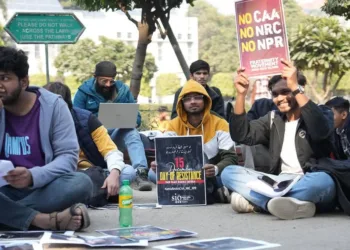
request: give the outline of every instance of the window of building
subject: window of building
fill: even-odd
[[[182,34],[178,34],[177,37],[180,41],[182,38]]]
[[[131,39],[129,38],[132,38],[132,33],[130,32],[128,32],[127,37],[127,38]]]
[[[121,38],[122,37],[122,33],[121,32],[117,32],[117,38]]]
[[[192,38],[192,34],[190,34],[186,35],[188,36],[188,40],[191,40]]]

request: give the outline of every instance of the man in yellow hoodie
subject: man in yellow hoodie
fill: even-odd
[[[176,109],[178,116],[165,124],[161,130],[165,135],[170,136],[203,135],[204,149],[206,163],[204,167],[207,180],[207,203],[222,202],[229,202],[224,196],[228,196],[228,191],[224,189],[219,176],[225,167],[231,165],[237,165],[237,157],[235,151],[235,145],[230,136],[229,131],[229,126],[226,120],[222,118],[215,113],[211,111],[212,100],[203,86],[194,80],[189,80],[183,87],[178,99]],[[152,162],[149,177],[152,182],[156,183],[156,163]]]

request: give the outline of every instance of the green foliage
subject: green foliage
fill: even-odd
[[[236,91],[233,84],[233,77],[232,73],[218,73],[214,75],[211,80],[210,86],[213,86],[219,88],[224,98],[225,97],[231,97],[236,96]]]
[[[319,80],[318,74],[322,74],[322,81],[321,86],[323,94],[316,96],[320,102],[327,98],[336,90],[341,79],[350,68],[350,32],[342,27],[337,19],[324,17],[309,17],[304,24],[300,25],[299,29],[295,36],[292,39],[291,55],[293,60],[298,68],[306,70],[313,70],[315,73],[315,78],[310,82],[316,84]]]
[[[64,9],[81,9],[71,0],[59,0],[60,3]]]
[[[41,87],[47,83],[46,79],[46,75],[44,74],[34,74],[29,76],[30,86],[36,86]],[[54,76],[50,76],[51,81],[53,78],[54,80]]]
[[[172,104],[165,105],[163,104],[140,104],[140,108],[139,108],[141,115],[142,118],[140,127],[139,129],[140,131],[151,130],[152,128],[151,123],[152,125],[152,120],[158,116],[158,110],[160,106],[165,106],[168,108],[169,112],[169,114],[172,109]]]
[[[307,17],[303,12],[302,8],[297,3],[295,0],[283,0],[285,19],[286,24],[287,28],[287,31],[288,37],[294,36],[292,35],[297,32],[299,24],[304,23]]]
[[[325,3],[322,7],[321,9],[330,15],[336,15],[345,17],[346,19],[350,19],[350,2],[347,0],[327,0],[329,1],[325,1]]]
[[[211,67],[211,74],[214,74],[218,72],[231,72],[235,71],[239,64],[236,33],[235,28],[235,20],[234,16],[227,16],[219,14],[216,8],[209,4],[205,0],[196,1],[194,7],[189,9],[189,16],[198,18],[198,28],[199,54],[199,58],[208,62]]]
[[[148,82],[143,78],[141,81],[140,91],[140,95],[144,97],[149,97],[149,99],[152,95],[151,90],[150,83]]]
[[[175,93],[180,87],[180,79],[176,74],[172,73],[168,74],[162,74],[157,77],[156,84],[156,92],[157,96],[165,96],[175,94]]]
[[[143,8],[146,2],[150,2],[149,4],[153,5],[154,7],[155,3],[154,2],[141,0],[124,0],[120,1],[112,0],[106,0],[102,1],[98,0],[73,0],[73,2],[84,9],[91,11],[95,11],[103,9],[108,10],[120,10],[120,7],[119,3],[122,3],[129,10],[131,10],[137,8]],[[163,8],[169,8],[180,7],[180,5],[185,1],[183,0],[162,0],[158,1]],[[186,2],[192,5],[195,0],[186,0]]]
[[[135,47],[127,45],[120,41],[111,39],[104,37],[100,37],[100,44],[95,44],[93,40],[89,39],[82,39],[73,45],[63,45],[60,50],[59,54],[56,58],[54,63],[59,75],[63,75],[65,73],[70,73],[80,82],[84,81],[92,76],[96,64],[101,61],[108,60],[116,64],[119,78],[124,81],[130,81],[132,66],[135,54]],[[146,82],[149,82],[157,68],[153,56],[148,54],[145,62],[143,76]]]
[[[72,76],[67,76],[63,78],[60,76],[50,76],[50,80],[51,82],[58,81],[65,83],[70,89],[73,96],[75,94],[77,90],[81,83],[76,80],[77,79]],[[47,83],[46,78],[46,74],[35,74],[29,76],[30,84],[30,86],[36,86],[41,87],[45,85]]]

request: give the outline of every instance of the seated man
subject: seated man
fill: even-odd
[[[118,103],[136,103],[128,87],[123,82],[114,80],[117,72],[116,67],[112,62],[106,61],[102,61],[96,65],[94,77],[84,82],[79,88],[74,98],[73,105],[78,108],[88,110],[97,116],[98,114],[100,103],[105,103],[109,102]],[[110,131],[110,135],[112,139],[122,152],[125,146],[126,147],[133,167],[136,169],[137,175],[135,182],[137,189],[141,191],[152,191],[152,186],[147,177],[147,170],[148,166],[144,147],[137,129],[128,129],[118,128]],[[137,122],[138,127],[141,123],[141,117],[138,113]]]
[[[209,160],[204,167],[207,180],[207,198],[208,204],[216,202],[226,202],[229,200],[224,197],[223,193],[229,197],[228,192],[222,189],[221,181],[218,177],[225,167],[232,164],[237,164],[237,157],[235,153],[234,143],[231,139],[229,133],[229,126],[226,120],[222,118],[215,113],[210,111],[212,102],[209,95],[203,86],[193,80],[189,80],[183,87],[178,99],[177,108],[178,117],[166,123],[166,127],[162,130],[167,135],[176,135],[180,136],[193,135],[203,135],[205,158]],[[152,163],[149,177],[156,184],[156,176],[154,171],[156,167],[155,163]],[[219,193],[215,192],[219,190]]]
[[[210,97],[212,101],[212,105],[211,110],[215,112],[219,115],[224,118],[225,116],[224,106],[224,102],[220,89],[219,89],[215,87],[209,87],[208,84],[210,71],[210,67],[208,63],[202,60],[197,60],[190,65],[190,74],[191,78],[201,84],[205,89]],[[174,119],[177,115],[177,104],[179,95],[183,88],[179,88],[175,94],[172,112],[171,115],[171,119]]]
[[[342,160],[350,159],[350,125],[349,106],[349,101],[341,97],[335,97],[327,102],[325,105],[333,109],[334,116],[335,138],[335,143],[336,149],[339,159],[344,159]]]
[[[245,165],[243,166],[250,168],[263,172],[268,172],[269,167],[270,163],[270,158],[268,152],[268,145],[257,144],[259,145],[250,146],[242,145],[242,152],[244,157]],[[277,108],[272,99],[265,98],[261,98],[254,101],[254,103],[249,111],[248,110],[247,117],[248,121],[256,120],[264,116],[270,112],[270,111],[277,110]],[[276,75],[269,79],[267,88],[271,94],[272,88],[277,82],[281,80],[281,75]],[[302,73],[298,72],[297,74],[298,84],[304,88],[307,82],[305,77]]]
[[[123,153],[118,150],[117,147],[108,134],[107,130],[96,117],[89,111],[74,107],[73,108],[71,97],[71,92],[68,86],[60,82],[52,82],[44,86],[44,88],[63,97],[71,112],[74,122],[80,147],[78,168],[84,170],[93,166],[98,166],[109,170],[110,173],[103,183],[103,185],[99,183],[94,183],[94,193],[92,198],[88,204],[93,205],[97,203],[101,203],[100,199],[103,198],[106,204],[108,197],[117,195],[119,192],[120,182],[127,179],[131,183],[135,177],[135,170],[129,165],[125,165],[123,158]],[[104,198],[99,196],[100,190],[101,188],[106,189],[107,193]]]
[[[86,206],[78,202],[85,202],[90,198],[92,191],[92,184],[90,178],[85,174],[75,172],[78,158],[78,143],[72,118],[65,102],[60,97],[41,88],[29,88],[28,66],[28,59],[23,51],[8,47],[0,47],[0,101],[4,105],[0,110],[0,159],[11,161],[15,168],[7,173],[4,177],[8,184],[0,188],[0,224],[19,230],[27,230],[33,226],[43,229],[60,230],[79,230],[88,227],[90,222]]]
[[[235,82],[237,97],[233,116],[230,121],[230,132],[233,140],[249,145],[264,144],[269,146],[271,162],[268,176],[275,180],[280,181],[288,179],[296,175],[302,175],[302,177],[284,197],[270,198],[249,189],[245,183],[256,180],[263,174],[260,172],[236,166],[227,166],[221,174],[222,182],[228,189],[233,191],[231,198],[231,203],[233,210],[240,213],[245,212],[251,212],[262,209],[281,219],[293,219],[313,216],[317,207],[323,210],[333,209],[336,195],[335,182],[326,172],[308,172],[304,165],[312,158],[320,159],[329,156],[332,150],[330,146],[332,138],[332,129],[329,124],[321,109],[305,95],[302,87],[298,85],[296,68],[291,63],[281,60],[285,66],[281,78],[271,87],[273,100],[280,112],[271,112],[262,118],[249,122],[245,113],[245,99],[249,84],[248,76],[244,73],[244,69],[239,69]]]

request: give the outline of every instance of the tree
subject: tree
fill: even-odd
[[[196,1],[194,7],[189,9],[189,16],[198,18],[198,28],[199,54],[199,58],[208,62],[211,67],[211,74],[213,75],[218,72],[233,72],[237,69],[239,62],[235,25],[235,21],[234,16],[226,16],[219,14],[216,8],[202,0],[203,1]]]
[[[122,10],[126,15],[130,21],[134,23],[137,28],[139,33],[139,37],[131,75],[130,90],[136,100],[139,93],[143,69],[148,45],[151,41],[152,36],[157,26],[164,40],[167,35],[177,56],[180,64],[188,80],[189,76],[189,72],[187,64],[181,52],[180,48],[169,24],[170,12],[173,8],[180,7],[183,1],[183,0],[118,0],[111,1],[81,0],[73,0],[77,5],[87,10],[94,11],[102,9],[109,10]],[[141,8],[142,10],[140,21],[137,21],[131,17],[128,11],[137,8]],[[194,0],[186,0],[186,2],[192,5]],[[164,29],[162,29],[158,20],[160,20]]]
[[[54,63],[59,75],[63,75],[65,73],[70,73],[80,82],[84,81],[92,76],[96,64],[101,61],[108,60],[116,64],[119,79],[123,80],[125,82],[130,81],[131,67],[136,49],[132,46],[127,45],[120,41],[106,38],[107,37],[99,37],[100,43],[97,45],[92,39],[81,39],[76,44],[70,45],[65,45],[61,46],[59,55],[56,58]],[[153,56],[147,54],[145,61],[145,68],[143,78],[145,82],[149,82],[153,75],[157,70]]]
[[[236,95],[236,92],[233,83],[233,77],[232,73],[218,73],[214,75],[213,76],[211,80],[210,85],[210,86],[219,88],[221,92],[223,97],[229,97],[231,98]]]
[[[296,33],[298,29],[299,24],[304,23],[307,16],[304,14],[302,9],[298,3],[294,0],[283,0],[284,9],[286,26],[287,26],[287,31],[288,37],[292,37],[294,33]]]
[[[162,96],[173,95],[180,87],[180,79],[177,75],[173,73],[168,73],[170,74],[161,74],[157,77],[156,84],[156,92],[157,96]]]
[[[350,68],[350,32],[342,27],[337,19],[324,17],[309,17],[305,23],[300,26],[296,35],[292,38],[291,55],[293,60],[298,68],[306,70],[312,70],[314,74],[313,80],[309,82],[312,92],[319,102],[322,102],[328,99],[337,88],[341,80]],[[321,84],[319,90],[318,88],[319,79]]]
[[[325,3],[322,7],[321,9],[330,15],[336,15],[345,17],[346,19],[350,19],[350,2],[347,0],[327,0],[329,1],[325,1]]]

